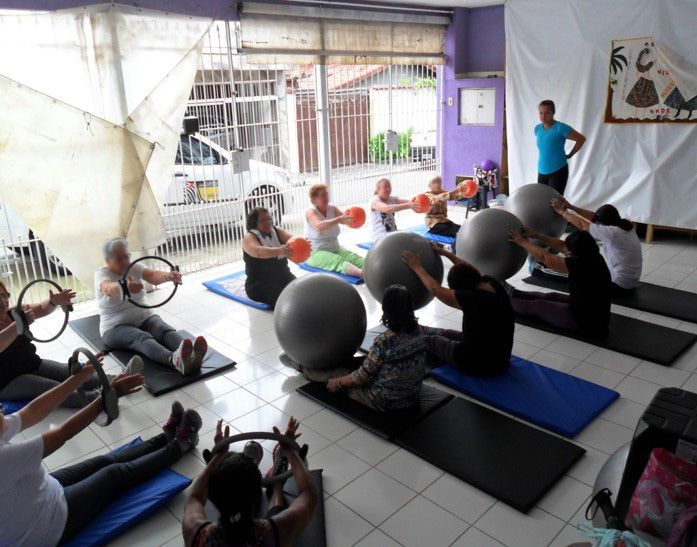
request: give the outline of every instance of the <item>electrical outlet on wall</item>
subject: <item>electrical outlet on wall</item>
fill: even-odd
[[[447,105],[452,107],[454,105],[454,101],[452,97],[448,97],[447,101]]]

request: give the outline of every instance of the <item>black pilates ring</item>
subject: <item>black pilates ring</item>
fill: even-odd
[[[119,285],[121,288],[123,296],[123,300],[128,300],[129,302],[137,307],[145,309],[154,309],[165,305],[173,298],[177,291],[180,283],[173,283],[174,289],[167,299],[159,303],[152,305],[138,303],[131,298],[130,292],[128,289],[128,280],[131,269],[134,265],[142,261],[149,260],[158,260],[165,263],[170,269],[170,271],[179,271],[179,266],[176,266],[166,259],[158,256],[143,256],[130,263],[123,275],[118,281]]]
[[[214,456],[227,448],[230,444],[242,441],[259,439],[270,440],[275,440],[281,444],[295,449],[300,454],[302,454],[302,450],[299,444],[293,439],[284,435],[270,432],[249,432],[239,434],[224,438],[215,445],[211,452],[211,456]],[[279,482],[284,482],[293,475],[290,469],[284,473],[270,477],[262,477],[262,486],[267,487]],[[306,459],[305,464],[307,465]]]
[[[119,416],[118,395],[116,391],[110,384],[101,364],[95,355],[88,349],[81,347],[74,351],[68,362],[69,368],[71,375],[75,374],[83,367],[79,360],[79,355],[83,354],[94,368],[102,386],[102,392],[101,396],[103,412],[95,419],[95,423],[103,427],[110,425]],[[83,385],[76,389],[78,394],[82,400],[83,405],[88,403]]]
[[[22,302],[29,288],[38,283],[47,283],[53,286],[59,292],[63,291],[62,287],[54,281],[49,279],[36,279],[25,286],[20,293],[16,306],[11,311],[11,316],[16,325],[18,337],[23,335],[32,341],[40,343],[48,343],[54,341],[60,337],[67,327],[69,319],[69,314],[73,309],[72,305],[60,306],[64,312],[64,320],[62,326],[57,334],[51,338],[47,339],[39,339],[34,336],[29,327],[29,322],[27,318],[26,313],[22,307]]]

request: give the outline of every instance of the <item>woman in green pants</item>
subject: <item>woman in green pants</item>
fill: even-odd
[[[348,224],[353,219],[329,203],[328,187],[324,184],[314,184],[309,191],[312,206],[307,209],[305,216],[305,236],[312,244],[312,253],[306,264],[315,268],[357,277],[363,277],[364,258],[339,245],[340,224]]]

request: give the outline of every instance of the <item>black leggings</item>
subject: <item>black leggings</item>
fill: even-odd
[[[567,184],[569,172],[568,169],[568,165],[566,165],[555,172],[548,174],[542,174],[538,173],[538,183],[550,186],[563,196]]]
[[[162,470],[178,461],[182,454],[181,447],[176,440],[169,441],[163,432],[148,440],[115,453],[95,457],[65,468],[60,469],[51,474],[63,487],[68,509],[67,519],[60,542],[62,544],[77,534],[111,502],[124,492],[148,480]]]
[[[255,301],[267,304],[274,307],[281,293],[289,283],[297,278],[292,273],[288,273],[275,279],[266,281],[261,283],[255,282],[253,284],[248,276],[245,286],[245,290],[249,298]]]
[[[457,237],[458,232],[461,226],[449,220],[446,221],[438,223],[428,230],[430,234],[443,236],[448,237]]]

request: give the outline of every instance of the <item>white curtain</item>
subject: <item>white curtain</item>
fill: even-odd
[[[695,166],[695,143],[697,139],[697,125],[669,123],[607,124],[603,122],[607,96],[612,40],[649,36],[688,62],[697,63],[697,34],[694,28],[695,0],[559,0],[507,0],[505,13],[507,66],[506,71],[507,130],[510,182],[512,189],[536,180],[538,155],[533,129],[538,122],[537,105],[541,99],[553,99],[557,107],[557,118],[584,134],[588,140],[579,154],[570,160],[570,178],[566,193],[569,200],[587,208],[594,208],[604,203],[614,203],[625,216],[635,221],[697,229],[697,170]]]
[[[160,211],[171,177],[185,106],[196,74],[204,36],[213,21],[117,5],[107,4],[53,12],[3,12],[0,17],[0,108],[4,116],[0,128],[0,195],[74,274],[85,283],[91,280],[94,269],[101,263],[100,246],[104,239],[116,236],[128,237],[134,248],[147,249],[163,243],[166,237]]]

